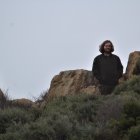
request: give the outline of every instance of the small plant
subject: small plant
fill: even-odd
[[[136,130],[134,129],[133,131],[133,128],[139,126],[140,124],[140,106],[139,99],[133,98],[128,99],[130,100],[125,100],[123,108],[121,115],[121,117],[117,120],[115,122],[113,126],[116,130],[118,134],[121,138],[122,140],[124,137],[128,137],[129,134],[130,136],[130,132],[133,132]],[[132,133],[131,134],[130,138],[131,136],[132,138]]]
[[[117,86],[114,91],[113,94],[117,95],[118,94],[122,94],[123,92],[127,93],[125,92],[131,92],[129,91],[134,92],[136,92],[134,93],[140,94],[140,76],[132,76],[134,77],[129,80]]]
[[[140,138],[140,125],[132,127],[129,131],[128,138],[129,136],[129,140],[139,140]]]

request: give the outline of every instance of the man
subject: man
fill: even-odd
[[[102,53],[96,57],[95,58],[93,64],[92,71],[94,78],[95,76],[96,83],[98,83],[100,92],[105,95],[108,94],[110,94],[113,90],[114,88],[118,83],[119,78],[122,76],[123,72],[123,67],[119,58],[119,57],[111,53],[114,51],[114,47],[111,41],[109,40],[105,40],[100,46],[99,51]]]

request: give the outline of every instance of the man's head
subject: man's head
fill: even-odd
[[[102,53],[112,53],[114,51],[114,47],[112,42],[109,40],[105,40],[99,47],[99,51]]]

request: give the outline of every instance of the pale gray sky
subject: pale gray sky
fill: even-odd
[[[112,41],[115,47],[115,54],[119,55],[125,70],[129,53],[136,50],[139,51],[140,41],[140,0],[0,0],[0,73],[0,87],[4,90],[8,90],[8,94],[13,98],[27,98],[32,99],[32,97],[38,97],[43,91],[48,89],[52,78],[61,71],[79,69],[91,70],[94,57],[99,54],[98,47],[104,40],[108,39]]]

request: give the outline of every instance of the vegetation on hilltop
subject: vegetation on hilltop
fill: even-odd
[[[121,140],[139,140],[140,136],[140,76],[137,76],[127,81],[116,87],[114,91],[111,95],[103,96],[88,95],[84,94],[70,95],[64,97],[60,97],[56,98],[49,102],[47,104],[44,108],[23,108],[16,106],[8,106],[8,105],[4,108],[0,109],[0,140]]]

